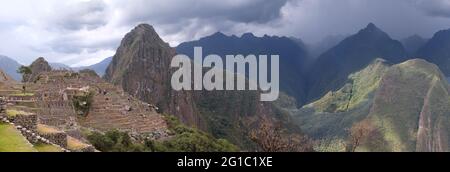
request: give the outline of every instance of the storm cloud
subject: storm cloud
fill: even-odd
[[[63,63],[76,66],[87,65],[98,62],[107,57],[113,55],[122,37],[135,26],[140,23],[148,23],[153,25],[162,38],[173,46],[177,46],[181,42],[198,39],[218,31],[230,34],[240,35],[246,32],[252,32],[260,36],[265,34],[274,35],[299,37],[307,42],[316,42],[331,35],[348,35],[356,32],[371,21],[397,39],[418,33],[424,37],[430,37],[438,30],[450,28],[450,0],[338,0],[224,0],[220,1],[204,0],[70,0],[63,1],[57,0],[18,0],[5,2],[0,7],[0,54],[12,57],[22,63],[27,64],[39,56],[45,56],[49,61]]]

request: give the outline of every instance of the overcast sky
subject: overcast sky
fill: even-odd
[[[219,0],[68,0],[15,0],[2,2],[0,9],[0,54],[11,57],[24,64],[28,64],[37,57],[41,56],[46,57],[49,61],[64,63],[72,66],[89,65],[100,61],[105,58],[113,55],[123,36],[136,25],[143,22],[153,25],[162,38],[173,46],[177,46],[180,42],[194,40],[218,31],[228,34],[240,35],[246,32],[252,32],[260,36],[266,34],[270,35],[291,36],[299,37],[308,43],[316,42],[329,35],[345,35],[352,34],[372,22],[390,34],[393,38],[400,39],[415,34],[430,38],[436,31],[450,28],[450,0]]]

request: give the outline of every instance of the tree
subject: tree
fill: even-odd
[[[269,120],[263,119],[260,124],[259,128],[255,129],[250,134],[250,138],[259,146],[262,151],[267,152],[313,152],[313,145],[311,141],[305,136],[297,134],[287,134],[283,131],[281,126],[272,124]]]
[[[372,136],[375,136],[378,131],[376,127],[374,126],[370,120],[367,119],[360,122],[356,123],[350,128],[349,133],[349,137],[347,145],[347,151],[350,152],[355,152],[357,148],[363,144],[365,142],[370,141]]]
[[[32,74],[32,71],[30,67],[26,66],[21,66],[17,71],[17,73],[22,74],[22,78],[24,79],[21,79],[25,82],[26,81],[26,77],[27,77]]]

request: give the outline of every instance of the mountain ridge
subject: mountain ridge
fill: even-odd
[[[21,65],[16,61],[11,58],[6,56],[0,55],[0,69],[1,69],[15,80],[18,81],[20,81],[22,78],[22,76],[18,73],[17,72],[18,69]]]
[[[408,59],[407,54],[403,46],[400,42],[393,39],[386,33],[377,27],[372,22],[368,26],[357,33],[345,39],[337,45],[321,55],[310,69],[308,76],[308,100],[311,101],[315,100],[330,91],[338,89],[344,85],[348,75],[354,72],[361,70],[377,58],[382,58],[392,63],[398,63]]]

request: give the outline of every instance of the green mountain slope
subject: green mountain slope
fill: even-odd
[[[445,78],[436,65],[434,65],[423,60],[412,60],[401,64],[393,66],[384,76],[378,92],[375,97],[370,113],[370,117],[381,130],[385,139],[388,144],[384,146],[389,150],[396,151],[448,151],[448,132],[449,101],[448,86]]]
[[[347,140],[349,136],[349,129],[357,123],[366,120],[375,127],[379,135],[377,139],[370,140],[359,147],[356,151],[448,151],[448,139],[450,108],[448,85],[444,76],[437,66],[423,60],[415,59],[396,65],[390,66],[382,60],[376,60],[364,69],[349,76],[346,85],[335,92],[331,92],[317,101],[307,105],[295,112],[294,118],[298,126],[305,132],[317,140]]]

